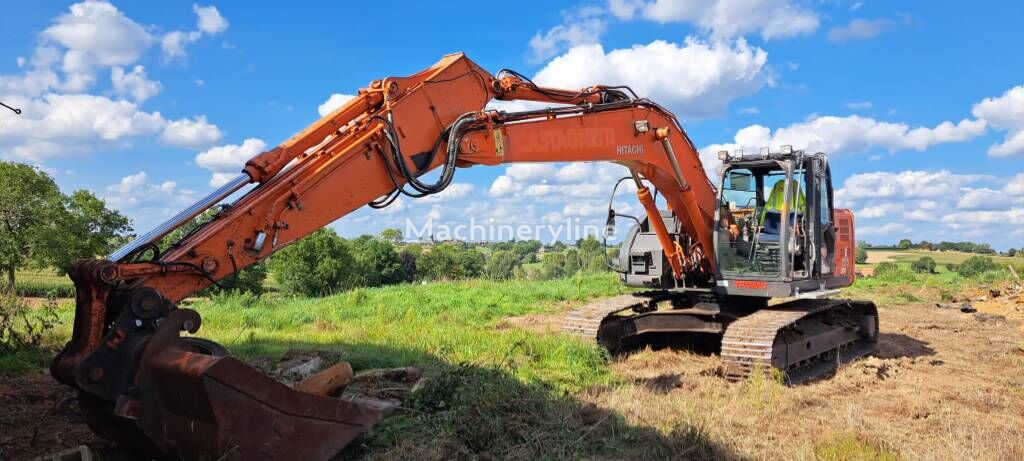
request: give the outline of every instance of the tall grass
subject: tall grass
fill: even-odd
[[[562,303],[621,293],[623,289],[613,274],[594,274],[585,277],[538,282],[473,280],[419,285],[403,285],[355,290],[323,298],[254,297],[246,295],[226,295],[199,302],[192,306],[202,314],[204,322],[200,335],[216,340],[244,358],[279,355],[291,348],[314,348],[340,354],[356,368],[418,365],[429,369],[460,363],[505,367],[523,381],[544,381],[561,390],[577,390],[606,380],[604,352],[593,344],[558,335],[537,335],[521,329],[495,329],[496,324],[504,317],[553,312]]]

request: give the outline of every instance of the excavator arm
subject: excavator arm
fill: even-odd
[[[56,380],[78,389],[91,427],[99,434],[152,455],[172,457],[302,458],[327,459],[390,411],[390,404],[349,397],[337,399],[294,391],[230,357],[179,334],[182,329],[195,334],[201,322],[197,312],[176,306],[184,298],[270,256],[276,251],[363,206],[385,207],[401,194],[417,197],[438,193],[448,185],[457,167],[526,162],[615,162],[631,170],[639,196],[677,279],[711,274],[715,192],[704,173],[696,150],[672,114],[656,103],[635,97],[628,88],[595,86],[576,91],[543,88],[511,70],[492,76],[462,54],[452,54],[418,74],[374,81],[356,97],[275,148],[248,160],[241,175],[202,201],[103,260],[80,261],[71,272],[77,291],[74,335],[50,367]],[[253,188],[203,226],[161,253],[155,241],[248,184]],[[536,101],[561,104],[555,109],[510,113],[484,109],[492,99]],[[680,219],[685,236],[670,236],[644,179],[655,187]],[[437,181],[424,181],[423,173],[441,168]]]

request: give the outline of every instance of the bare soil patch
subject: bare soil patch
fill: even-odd
[[[93,434],[86,425],[78,406],[75,393],[69,388],[55,382],[47,371],[41,370],[12,376],[0,376],[0,453],[0,459],[9,460],[25,459],[79,445],[87,445],[101,453],[109,451],[109,444]]]
[[[615,359],[613,371],[632,383],[592,396],[594,404],[621,412],[628,420],[668,429],[685,424],[702,428],[712,439],[753,459],[815,459],[819,448],[837,436],[851,437],[865,444],[880,446],[910,459],[1024,459],[1024,343],[1019,320],[1012,318],[993,319],[922,304],[880,310],[881,343],[877,354],[843,367],[832,377],[792,388],[769,382],[727,383],[715,374],[719,358],[675,349],[645,350]]]
[[[902,252],[884,251],[873,251],[869,250],[867,262],[869,264],[875,264],[883,262],[893,261],[901,257],[907,256],[911,253]]]
[[[562,327],[563,314],[534,314],[519,316],[508,317],[500,321],[494,328],[501,330],[512,328],[519,328],[538,333],[556,333],[560,331]]]

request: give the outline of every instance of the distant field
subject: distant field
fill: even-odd
[[[20,270],[16,271],[16,288],[19,295],[30,297],[39,297],[54,296],[64,298],[74,297],[74,287],[72,282],[67,275],[58,274],[56,270],[50,269],[42,269],[38,270]]]
[[[977,256],[977,254],[952,251],[904,250],[898,249],[891,250],[884,249],[868,249],[868,258],[869,264],[876,264],[880,262],[890,261],[901,263],[910,263],[924,256],[932,257],[938,265],[943,266],[948,263],[959,264],[972,256]],[[1024,267],[1024,257],[1012,257],[993,255],[981,255],[992,258],[996,262],[1002,265],[1013,264],[1018,270]]]

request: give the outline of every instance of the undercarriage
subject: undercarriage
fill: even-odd
[[[799,299],[766,307],[765,299],[737,297],[718,298],[712,295],[670,291],[649,291],[599,300],[570,312],[562,323],[564,332],[594,340],[615,353],[626,345],[656,334],[682,335],[699,334],[719,336],[723,376],[732,381],[744,380],[754,373],[776,374],[788,384],[798,384],[831,374],[842,364],[876,351],[878,332],[877,308],[871,302],[840,299]]]

